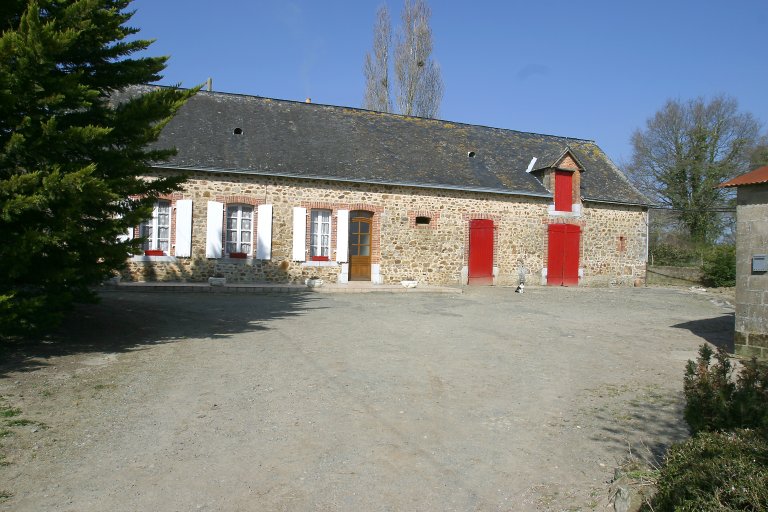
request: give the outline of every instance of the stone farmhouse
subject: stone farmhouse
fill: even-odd
[[[128,280],[203,281],[212,276],[226,277],[228,282],[266,282],[301,283],[313,276],[334,284],[360,280],[383,285],[412,279],[428,285],[516,285],[523,279],[527,284],[572,285],[633,285],[644,279],[647,256],[648,203],[593,141],[530,133],[333,106],[224,93],[200,91],[164,129],[158,145],[178,148],[177,156],[153,168],[153,174],[182,173],[188,178],[182,191],[158,199],[152,219],[134,229],[130,236],[146,236],[145,253],[130,258],[123,277]],[[144,86],[130,92],[138,95],[153,86]]]
[[[734,346],[736,354],[768,359],[768,166],[764,166],[726,182],[719,187],[737,187],[736,267],[736,301]]]

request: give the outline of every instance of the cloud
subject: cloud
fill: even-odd
[[[550,68],[545,65],[533,63],[529,63],[520,69],[517,73],[517,78],[520,80],[527,80],[527,79],[537,75],[545,76],[550,73]]]

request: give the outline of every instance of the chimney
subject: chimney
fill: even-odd
[[[206,90],[210,92],[211,90],[212,92],[212,79],[210,76],[206,81]]]
[[[308,96],[305,100],[305,103],[312,103],[312,99],[309,97]]]

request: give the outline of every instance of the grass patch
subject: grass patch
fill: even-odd
[[[9,498],[13,497],[13,493],[9,491],[4,490],[0,490],[0,502],[7,501]]]
[[[21,418],[19,419],[8,420],[5,422],[6,426],[12,427],[17,426],[24,426],[29,425],[36,424],[36,422],[28,419]]]
[[[12,431],[11,431],[7,429],[0,429],[0,438],[6,437],[12,435]]]
[[[3,406],[0,410],[0,417],[5,418],[10,418],[18,415],[21,414],[21,410],[17,408],[9,407],[5,407]]]

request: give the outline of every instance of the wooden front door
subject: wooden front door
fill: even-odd
[[[370,281],[371,277],[371,254],[372,220],[371,215],[364,212],[353,212],[350,220],[349,239],[349,275],[348,279],[351,281]]]
[[[547,280],[548,286],[578,286],[580,227],[576,225],[566,224],[549,224],[548,251]]]
[[[482,219],[470,220],[469,243],[468,270],[468,285],[493,285],[493,269],[494,225],[492,220]]]

